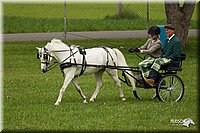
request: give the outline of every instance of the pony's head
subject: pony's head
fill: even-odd
[[[49,65],[52,58],[50,54],[48,53],[48,49],[44,47],[40,48],[36,47],[38,51],[37,55],[37,59],[40,59],[41,65],[41,71],[44,72],[44,73],[48,71],[48,65]]]

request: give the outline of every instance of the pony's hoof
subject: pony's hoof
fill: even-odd
[[[83,102],[84,104],[88,103],[85,99]]]
[[[59,103],[57,102],[53,105],[58,106],[59,106]]]
[[[125,101],[126,101],[126,97],[125,99],[124,97],[120,100]]]
[[[90,102],[95,102],[95,99],[90,99]]]

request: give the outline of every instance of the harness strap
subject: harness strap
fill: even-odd
[[[86,69],[87,63],[85,59],[85,56],[83,54],[83,58],[82,65],[83,63],[80,74],[78,75],[81,76],[83,74]]]
[[[76,60],[74,56],[75,55],[70,47],[70,57],[72,54],[74,61],[75,64],[76,62]],[[71,63],[71,58],[70,61]],[[77,50],[76,52],[78,52]]]
[[[79,51],[80,54],[85,55],[86,55],[86,53],[85,49],[81,47],[77,47]]]
[[[67,63],[60,64],[60,68],[62,72],[64,69],[72,66],[72,63],[71,62],[67,62]]]
[[[106,65],[108,66],[109,60],[109,56],[110,56],[115,67],[116,65],[116,64],[112,56],[109,51],[105,46],[101,46],[101,48],[103,48],[107,53],[107,61]]]
[[[79,53],[82,54],[83,57],[82,62],[82,66],[81,71],[79,75],[80,76],[83,74],[86,69],[87,64],[86,57],[85,59],[86,52],[84,48],[78,47],[77,48],[79,49]]]
[[[71,62],[71,59],[70,60],[70,62],[66,62],[64,63],[65,60],[66,61],[68,58],[64,60],[63,62],[62,60],[63,63],[59,65],[61,66],[60,67],[62,72],[62,74],[64,69],[72,66],[73,65],[77,65],[75,66],[80,65],[82,66],[81,71],[79,75],[80,76],[83,74],[86,69],[87,65],[87,62],[85,57],[86,53],[85,49],[81,48],[82,47],[77,47],[78,49],[78,51],[77,50],[74,54],[71,50],[70,58],[72,56],[74,57],[75,53],[76,53],[79,51],[79,53],[83,56],[82,63],[83,64],[80,64],[76,63],[75,57],[74,59],[74,63]]]

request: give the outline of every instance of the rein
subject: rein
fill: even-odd
[[[145,60],[145,57],[141,57],[139,54],[135,53],[140,59]]]
[[[69,54],[71,55],[59,63],[56,61],[51,65],[48,67],[47,71],[49,71],[56,67],[57,66],[64,63],[64,62],[76,54],[78,51],[77,51],[73,53],[71,47],[70,50],[55,50],[50,52],[62,52],[71,51],[69,52],[73,54]],[[47,52],[48,55],[56,60],[55,58],[48,53]],[[44,62],[47,64],[50,64],[46,62]],[[42,62],[41,61],[41,63],[42,63]]]
[[[51,70],[59,65],[60,65],[60,66],[62,73],[64,69],[68,67],[71,67],[73,65],[78,66],[82,66],[81,72],[80,72],[79,76],[81,76],[84,72],[87,66],[88,67],[94,67],[101,68],[105,69],[106,68],[122,70],[130,70],[137,69],[137,67],[118,66],[116,64],[114,61],[114,60],[110,53],[106,47],[101,46],[101,48],[103,48],[107,53],[107,61],[106,65],[99,65],[91,64],[87,64],[87,62],[85,58],[86,52],[85,50],[79,47],[76,47],[79,49],[75,52],[73,52],[71,48],[68,50],[54,50],[50,52],[63,52],[70,51],[70,56],[66,58],[62,61],[60,63],[56,61],[51,65],[48,68],[46,72]],[[70,62],[64,62],[66,61],[73,56],[78,52],[80,52],[80,54],[84,56],[83,57],[82,63],[77,63],[75,59],[74,57],[74,63],[71,63],[71,59],[70,60]],[[108,65],[109,61],[108,63],[109,58],[110,57],[113,62],[114,65]],[[46,54],[50,57],[55,58],[53,59],[58,60],[47,52],[49,51],[47,50]],[[40,62],[46,64],[50,64],[49,61],[50,63],[49,59],[45,62]]]

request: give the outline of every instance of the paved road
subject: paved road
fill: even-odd
[[[99,31],[81,32],[68,32],[67,37],[67,39],[71,40],[80,39],[86,39],[90,38],[97,39],[112,39],[133,38],[143,38],[147,37],[147,31],[145,30],[135,30],[133,31]],[[64,33],[62,32],[52,32],[50,33],[27,33],[9,34],[3,34],[3,41],[48,41],[54,38],[56,38],[64,40]],[[189,36],[192,36],[197,37],[198,35],[198,30],[194,29],[190,30],[189,31]]]

